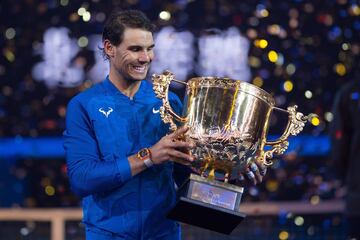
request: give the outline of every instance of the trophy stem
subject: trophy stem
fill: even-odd
[[[208,178],[209,179],[214,180],[215,178],[215,169],[213,168],[209,171]]]

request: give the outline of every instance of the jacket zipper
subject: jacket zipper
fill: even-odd
[[[139,239],[143,239],[143,235],[142,230],[143,232],[142,221],[142,196],[141,192],[142,184],[142,176],[140,173],[139,177],[138,192],[138,237]],[[137,127],[137,138],[139,142],[139,145],[141,148],[142,144],[139,131],[140,127]],[[136,109],[135,104],[135,100],[133,97],[131,100],[130,98],[130,103],[132,106],[132,107]],[[138,121],[136,113],[136,111],[133,112],[135,121],[135,125],[138,126]]]
[[[140,237],[139,239],[143,239],[142,228],[142,210],[141,212],[142,208],[142,201],[141,203],[142,199],[141,189],[142,181],[142,177],[140,174],[139,179],[139,183],[138,187],[139,185],[138,193],[139,191],[138,197],[139,195],[138,202],[139,209],[138,214],[138,233]]]

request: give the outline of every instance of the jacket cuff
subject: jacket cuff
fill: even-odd
[[[131,178],[131,171],[130,164],[127,158],[120,158],[116,160],[118,171],[117,178],[121,181],[119,182],[124,182]]]

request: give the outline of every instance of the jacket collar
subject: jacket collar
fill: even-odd
[[[125,95],[119,90],[118,90],[114,84],[110,81],[109,76],[107,76],[103,82],[103,85],[106,91],[109,95],[119,95],[121,96],[129,99],[129,97]],[[134,99],[138,98],[145,94],[146,83],[144,82],[147,80],[142,80],[140,84],[140,86],[138,90],[135,94],[133,98]]]

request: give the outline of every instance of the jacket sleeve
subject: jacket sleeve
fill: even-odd
[[[330,126],[331,152],[331,157],[332,164],[336,171],[339,176],[344,179],[346,174],[348,162],[350,147],[351,133],[352,135],[351,126],[349,112],[348,113],[349,103],[347,102],[348,96],[346,89],[341,89],[336,96],[335,102],[332,110],[334,118]]]
[[[129,162],[126,156],[122,157],[116,157],[115,155],[113,160],[104,161],[100,156],[96,139],[92,128],[91,122],[85,109],[77,99],[73,99],[69,104],[67,109],[66,124],[66,129],[64,133],[64,146],[66,154],[66,158],[69,178],[72,190],[78,195],[82,197],[93,194],[110,190],[120,186],[131,177],[131,171]]]

